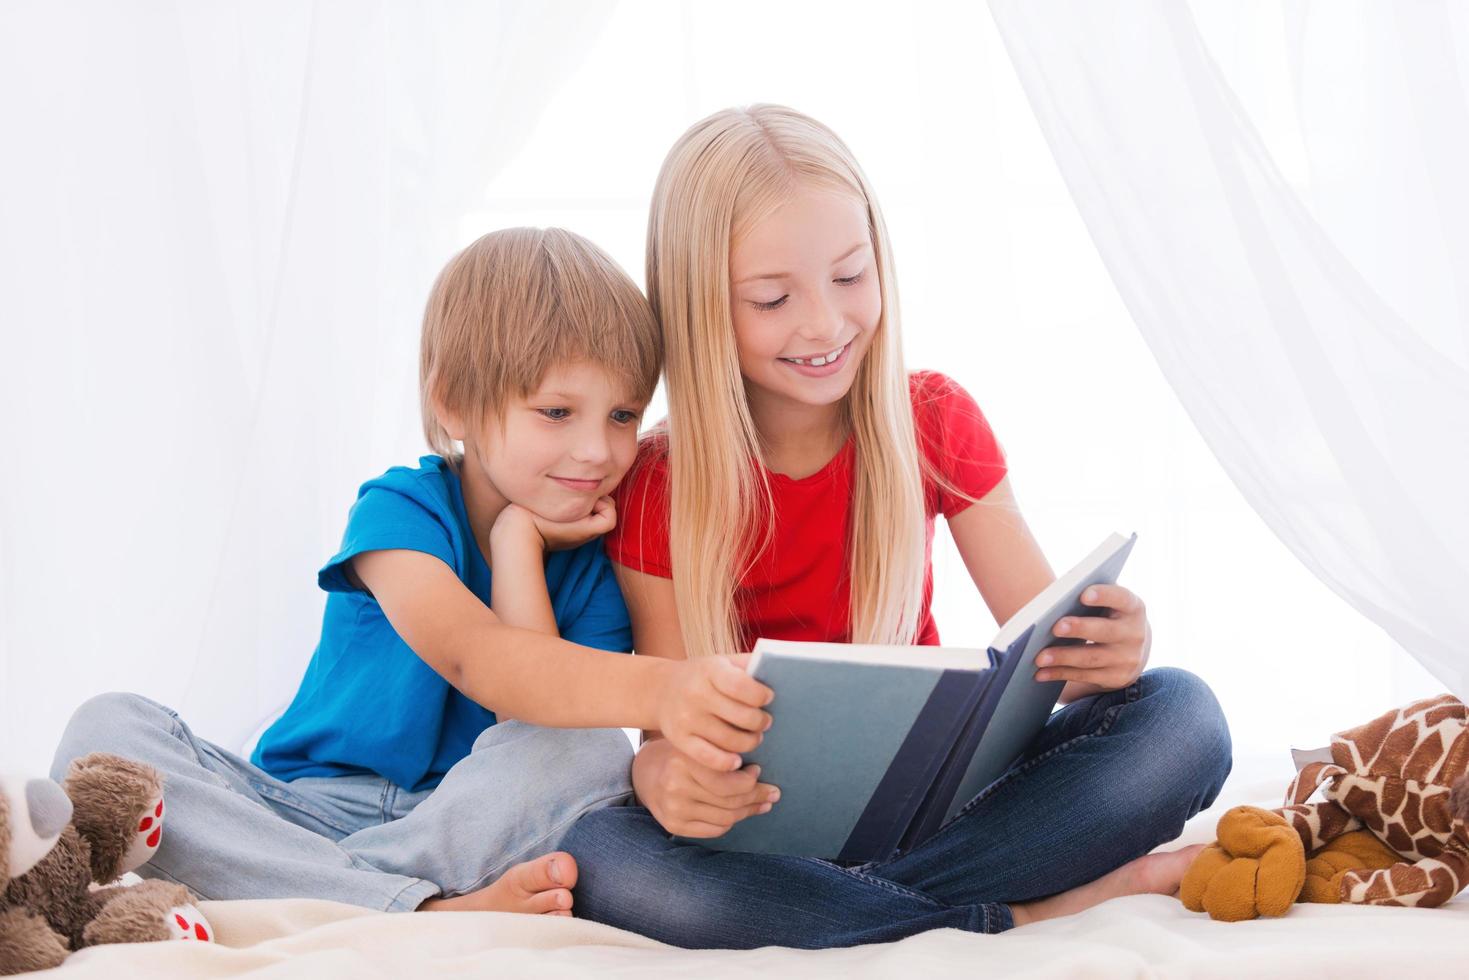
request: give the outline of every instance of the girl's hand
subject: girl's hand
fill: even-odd
[[[1145,668],[1150,650],[1151,634],[1143,601],[1123,586],[1095,585],[1084,591],[1081,600],[1084,604],[1108,609],[1106,616],[1086,616],[1064,617],[1055,624],[1054,635],[1091,641],[1085,645],[1049,646],[1037,655],[1037,681],[1064,680],[1093,688],[1089,693],[1121,689],[1133,683]]]
[[[748,654],[729,656],[706,656],[671,662],[676,668],[666,672],[662,689],[658,692],[655,709],[659,730],[678,750],[706,768],[729,773],[743,766],[739,753],[751,751],[758,745],[771,722],[770,714],[760,710],[773,699],[773,692],[744,672]]]
[[[705,838],[720,836],[743,818],[769,811],[780,795],[776,787],[758,782],[758,766],[746,766],[736,771],[718,771],[699,764],[680,752],[666,739],[657,739],[644,745],[633,760],[632,779],[638,801],[647,808],[666,832],[685,837]]]
[[[585,517],[569,522],[556,522],[540,516],[517,504],[509,504],[499,514],[491,531],[492,548],[494,540],[503,535],[520,535],[532,537],[543,551],[568,550],[610,532],[616,525],[615,503],[609,495],[597,500],[591,512]]]

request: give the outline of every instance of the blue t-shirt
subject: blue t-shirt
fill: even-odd
[[[344,567],[353,556],[373,550],[408,549],[439,557],[487,607],[491,598],[491,574],[470,529],[459,477],[440,456],[424,456],[416,469],[396,467],[361,486],[339,551],[318,574],[318,585],[328,592],[321,637],[295,698],[282,716],[262,734],[251,761],[281,779],[374,772],[411,791],[433,788],[453,765],[468,754],[477,735],[497,721],[494,714],[453,688],[399,637],[372,596],[352,586]],[[546,582],[560,636],[570,642],[622,653],[633,648],[629,616],[599,539],[574,549],[549,553],[545,565]]]

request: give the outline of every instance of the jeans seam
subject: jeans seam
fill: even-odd
[[[815,859],[810,859],[828,868],[833,869],[869,885],[873,885],[904,897],[917,900],[937,908],[949,908],[953,907],[917,890],[911,889],[890,880],[866,873],[855,867],[850,868]]]
[[[291,807],[348,836],[353,832],[352,828],[344,825],[310,804],[300,795],[263,782],[253,777],[247,777],[250,784],[260,796]]]

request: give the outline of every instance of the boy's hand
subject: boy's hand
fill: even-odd
[[[736,771],[717,771],[699,764],[677,749],[666,739],[657,739],[644,745],[634,759],[632,770],[633,783],[638,801],[647,808],[667,832],[685,837],[706,838],[722,835],[740,819],[769,811],[781,794],[776,787],[758,782],[759,766],[746,766]]]
[[[1128,589],[1115,585],[1094,585],[1084,591],[1081,601],[1085,604],[1109,609],[1106,615],[1065,617],[1057,621],[1053,634],[1060,637],[1074,637],[1092,641],[1088,644],[1047,647],[1038,654],[1036,680],[1063,680],[1086,686],[1088,694],[1120,689],[1133,683],[1144,669],[1150,652],[1151,634],[1143,601]]]
[[[565,522],[551,521],[515,503],[507,505],[497,518],[491,532],[491,539],[506,534],[532,535],[543,551],[565,550],[577,547],[612,530],[616,523],[615,505],[610,495],[599,498],[588,515],[575,521]]]
[[[738,753],[751,751],[758,745],[771,722],[770,715],[760,709],[773,699],[773,692],[743,671],[749,655],[743,654],[732,656],[703,656],[674,662],[675,668],[666,672],[662,690],[658,694],[655,708],[659,731],[679,750],[708,769],[727,772],[739,769],[743,763]]]

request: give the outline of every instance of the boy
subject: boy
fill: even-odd
[[[319,897],[388,910],[484,909],[569,915],[577,870],[571,855],[552,850],[577,816],[627,797],[631,748],[618,727],[659,728],[713,766],[733,770],[767,725],[769,692],[721,657],[678,663],[617,655],[632,648],[629,618],[599,540],[617,519],[610,495],[635,457],[638,421],[662,366],[660,333],[645,298],[609,257],[579,236],[557,229],[509,229],[484,236],[452,259],[434,284],[423,323],[420,375],[425,434],[436,453],[362,485],[339,551],[317,575],[328,596],[319,643],[291,706],[263,735],[250,762],[197,738],[172,710],[135,695],[105,694],[81,706],[65,732],[52,771],[59,778],[73,757],[105,750],[153,764],[167,780],[168,832],[141,874],[180,882],[205,899]]]

